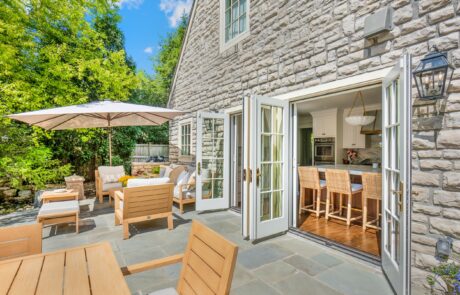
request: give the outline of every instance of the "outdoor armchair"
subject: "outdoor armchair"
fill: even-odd
[[[196,173],[194,172],[190,173],[190,171],[187,175],[183,175],[179,176],[179,180],[174,189],[174,193],[173,202],[179,205],[180,213],[183,214],[184,212],[184,204],[192,204],[196,202],[196,196],[195,192],[196,186]]]
[[[237,257],[238,247],[214,231],[197,221],[193,221],[188,243],[184,254],[179,254],[169,257],[141,263],[121,268],[124,275],[129,275],[177,263],[182,263],[182,267],[176,289],[170,288],[153,292],[149,295],[204,294],[209,294],[224,295],[229,294],[231,286],[235,265]]]
[[[123,239],[129,239],[129,224],[154,219],[163,218],[167,218],[168,222],[168,228],[170,231],[173,227],[172,204],[173,188],[173,184],[167,182],[170,180],[167,177],[163,179],[146,179],[150,182],[157,180],[158,184],[142,186],[130,187],[130,181],[128,181],[128,186],[121,191],[115,192],[115,225],[123,224]]]
[[[35,254],[38,254],[42,252],[42,226],[39,222],[34,224],[32,224],[17,226],[0,228],[0,260],[9,259],[24,256]]]
[[[99,199],[99,203],[103,203],[103,197],[109,195],[109,189],[122,188],[122,183],[118,181],[120,177],[126,175],[123,166],[99,166],[97,170],[95,170],[95,177],[96,195]]]

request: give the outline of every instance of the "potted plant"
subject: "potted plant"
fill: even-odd
[[[128,186],[127,185],[128,180],[136,177],[128,175],[127,175],[123,176],[118,179],[118,182],[121,182],[123,186],[124,187]]]
[[[358,157],[357,152],[352,149],[348,149],[346,152],[346,159],[343,159],[343,163],[346,164],[352,164],[355,159],[356,161],[357,155]]]
[[[432,290],[432,294],[455,295],[460,295],[460,265],[454,262],[443,262],[437,266],[432,268],[432,274],[427,276],[427,281],[430,286]]]

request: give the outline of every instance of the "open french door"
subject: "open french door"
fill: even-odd
[[[244,200],[248,201],[249,208],[242,213],[249,214],[249,239],[259,239],[280,233],[288,230],[288,215],[289,210],[288,193],[288,132],[289,122],[288,118],[289,110],[288,102],[260,96],[252,96],[249,102],[245,102],[245,137],[251,144],[245,144],[245,170],[250,175],[246,175],[245,184],[247,189]]]
[[[399,295],[409,294],[410,282],[409,277],[410,273],[410,198],[410,172],[411,150],[410,141],[411,127],[410,123],[411,113],[411,62],[410,55],[405,55],[383,80],[382,91],[383,126],[382,131],[382,178],[383,184],[382,231],[382,268],[394,290]]]
[[[197,142],[196,165],[197,169],[196,184],[196,210],[201,211],[229,208],[229,119],[227,114],[198,112],[197,117]]]

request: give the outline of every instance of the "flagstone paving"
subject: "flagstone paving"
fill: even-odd
[[[231,212],[224,211],[202,214],[192,211],[180,216],[175,208],[174,221],[174,228],[171,232],[166,229],[166,222],[161,220],[148,221],[131,227],[132,238],[126,240],[122,240],[122,230],[120,226],[114,226],[113,208],[106,204],[94,204],[94,199],[89,199],[81,202],[81,222],[79,235],[74,232],[74,226],[64,225],[46,227],[43,232],[43,252],[103,241],[110,241],[120,266],[163,257],[184,251],[192,219],[200,220],[238,245],[239,251],[232,287],[231,294],[246,295],[297,294],[346,295],[363,294],[384,295],[393,294],[379,268],[313,242],[289,234],[254,244],[241,238],[241,216]],[[180,273],[180,264],[125,277],[133,294],[147,294],[152,291],[175,285]],[[0,226],[34,222],[38,210],[31,210],[0,217]]]

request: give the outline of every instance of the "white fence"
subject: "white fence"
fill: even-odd
[[[169,145],[153,144],[136,144],[135,148],[132,155],[132,161],[135,162],[144,162],[151,158],[152,157],[163,157],[168,160],[169,154]]]

